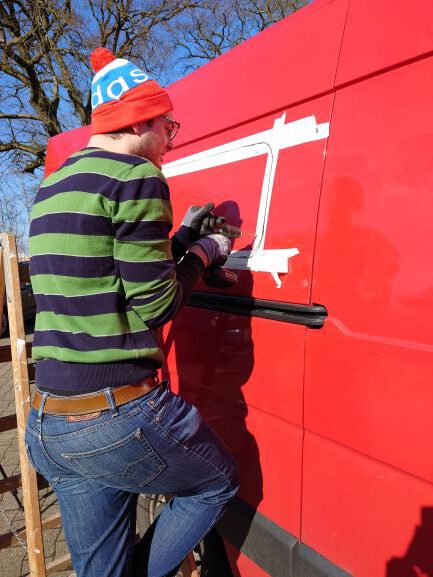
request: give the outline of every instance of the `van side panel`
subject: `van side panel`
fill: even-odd
[[[305,398],[305,436],[302,541],[360,577],[392,577],[411,573],[396,571],[410,562],[424,572],[429,546],[422,536],[431,535],[433,492],[432,418],[433,330],[432,208],[433,122],[430,99],[433,89],[433,57],[427,57],[337,90],[322,189],[313,280],[313,300],[327,306],[329,316],[322,332],[307,331]],[[432,9],[425,9],[424,16],[432,15]]]
[[[373,2],[364,0],[351,0],[344,36],[344,42],[338,68],[336,85],[348,82],[365,75],[374,73],[380,70],[433,51],[433,5],[431,0],[414,0],[410,3],[400,0],[382,0]]]
[[[70,155],[79,150],[86,147],[90,136],[90,126],[85,126],[60,134],[49,139],[47,149],[44,175],[46,177],[60,167]]]
[[[311,98],[333,88],[338,56],[347,8],[348,0],[317,0],[234,48],[220,57],[188,75],[169,87],[169,92],[174,104],[177,119],[183,124],[176,141],[177,146],[200,139],[205,135],[222,132],[231,126],[240,125],[249,120],[286,107],[288,104]],[[184,155],[179,149],[170,156],[170,161]]]
[[[300,253],[290,260],[290,274],[287,274],[287,258],[280,261],[281,287],[273,275],[273,262],[260,271],[247,269],[238,270],[239,282],[221,293],[227,296],[231,294],[292,303],[309,304],[313,253],[320,188],[333,99],[333,95],[328,95],[262,118],[224,132],[225,146],[217,143],[220,139],[206,138],[193,145],[183,147],[186,156],[177,162],[169,163],[165,168],[175,209],[174,229],[179,226],[189,204],[203,204],[211,200],[216,204],[214,212],[227,218],[227,222],[240,227],[247,235],[233,241],[235,251],[281,250],[297,248]],[[201,285],[200,290],[218,292]],[[224,151],[230,146],[231,153]]]
[[[433,522],[433,489],[431,484],[406,474],[394,468],[307,430],[304,443],[303,506],[303,520],[302,541],[306,543],[355,577],[415,577],[429,575],[431,564],[431,541]]]
[[[213,427],[233,453],[240,467],[241,486],[238,497],[295,536],[299,536],[300,524],[301,457],[302,437],[302,398],[304,339],[304,327],[257,318],[251,318],[185,307],[164,333],[168,360],[165,376],[169,377],[174,389],[200,409],[207,422]],[[282,365],[273,359],[284,358],[286,362]]]

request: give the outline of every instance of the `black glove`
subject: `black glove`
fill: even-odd
[[[209,216],[215,205],[211,201],[203,206],[190,206],[187,211],[184,217],[181,225],[178,231],[173,236],[184,246],[188,248],[201,237],[201,230],[206,219],[209,221]]]

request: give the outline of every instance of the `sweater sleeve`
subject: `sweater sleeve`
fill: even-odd
[[[111,199],[112,221],[115,232],[113,253],[119,276],[122,282],[127,302],[149,327],[156,327],[173,318],[190,294],[195,283],[203,270],[200,259],[190,257],[184,262],[177,265],[172,255],[169,233],[172,227],[172,212],[168,186],[161,172],[152,163],[142,163],[131,168],[127,180],[113,192]]]

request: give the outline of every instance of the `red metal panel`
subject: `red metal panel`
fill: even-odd
[[[202,204],[212,199],[216,204],[215,212],[227,217],[228,222],[241,227],[243,231],[252,233],[257,232],[265,250],[298,248],[301,253],[291,260],[289,274],[281,274],[282,285],[279,289],[270,272],[239,272],[239,283],[230,290],[223,290],[224,294],[252,295],[258,298],[291,302],[308,303],[310,296],[313,253],[318,204],[328,129],[333,97],[329,95],[272,115],[225,132],[217,137],[206,138],[197,143],[180,149],[184,156],[182,161],[190,164],[187,173],[170,175],[175,168],[168,163],[166,167],[174,209],[176,229],[189,204]],[[236,143],[238,154],[251,154],[251,137],[258,148],[252,157],[242,158],[220,152]],[[210,160],[225,154],[225,163],[205,169],[196,159],[204,155]],[[252,246],[253,238],[249,236],[236,240],[234,250],[247,249]],[[269,199],[268,217],[261,225],[258,220],[260,203]],[[288,130],[285,142],[279,142],[277,135],[279,121]],[[296,146],[290,141],[289,130],[300,134]],[[270,177],[269,166],[273,166],[274,176]]]
[[[301,455],[302,431],[300,425],[302,406],[303,352],[304,328],[281,323],[277,325],[265,319],[253,319],[198,309],[187,308],[181,311],[165,335],[166,344],[169,349],[167,374],[185,398],[197,405],[206,419],[233,452],[240,467],[241,477],[240,497],[252,506],[294,535],[299,535]],[[278,363],[283,357],[286,362]]]
[[[338,93],[333,117],[321,203],[313,285],[313,300],[327,306],[330,315],[323,331],[308,333],[306,361],[305,422],[307,428],[433,482],[433,454],[431,450],[433,390],[431,383],[433,372],[433,271],[430,265],[433,248],[431,229],[433,144],[433,119],[430,96],[433,89],[433,58],[429,58],[344,89]]]
[[[337,84],[344,83],[387,67],[432,51],[433,47],[433,2],[429,0],[414,0],[409,3],[405,0],[383,0],[377,1],[351,0],[344,35],[341,55],[338,67]]]
[[[305,328],[301,326],[275,322],[266,319],[238,316],[187,307],[181,311],[165,332],[165,340],[170,378],[176,385],[178,373],[182,375],[181,387],[195,386],[202,396],[195,401],[204,408],[210,392],[234,404],[245,403],[298,426],[302,426],[302,392],[304,341]],[[268,389],[272,394],[264,394]]]
[[[47,176],[59,168],[71,154],[81,149],[86,147],[90,136],[90,126],[86,126],[63,133],[49,139],[47,150],[45,168],[45,176]]]
[[[176,117],[182,124],[177,143],[179,145],[244,122],[268,112],[283,108],[290,104],[316,95],[331,89],[333,85],[347,7],[347,0],[318,0],[276,24],[175,83],[168,88],[174,104]]]
[[[432,557],[431,540],[433,524],[433,489],[432,485],[311,433],[306,432],[304,454],[302,541],[352,575],[358,577],[418,577],[431,575]]]

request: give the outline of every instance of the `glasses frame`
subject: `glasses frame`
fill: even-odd
[[[169,123],[169,141],[173,141],[178,132],[180,128],[180,123],[172,119],[165,116],[166,115],[161,115],[161,117]]]

